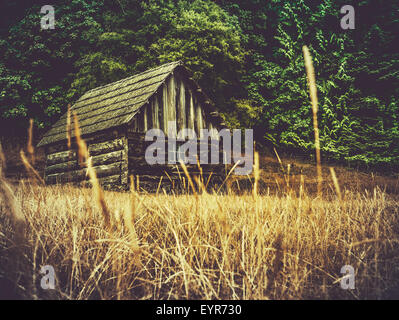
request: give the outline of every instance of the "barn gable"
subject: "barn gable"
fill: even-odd
[[[145,132],[153,127],[164,131],[167,140],[170,132],[174,136],[183,128],[193,129],[200,139],[200,130],[224,127],[223,121],[210,100],[190,75],[189,71],[179,61],[166,64],[131,77],[88,91],[72,106],[71,111],[76,113],[83,138],[85,139],[100,183],[112,189],[128,189],[128,176],[140,177],[140,181],[152,188],[165,178],[173,185],[180,177],[179,169],[173,164],[157,165],[149,165],[145,159],[145,151],[150,142],[145,141]],[[66,143],[67,135],[67,114],[64,114],[44,136],[37,146],[45,146],[47,159],[44,180],[49,184],[70,182],[77,183],[88,183],[85,169],[78,162],[75,144],[70,150]],[[209,165],[214,177],[218,177],[216,171],[223,172],[224,166]],[[191,169],[198,171],[196,164]],[[75,135],[73,125],[71,135]],[[201,174],[206,175],[206,167]]]
[[[222,120],[217,113],[209,98],[202,92],[197,83],[188,77],[189,73],[182,65],[180,61],[169,63],[122,80],[103,86],[92,89],[83,95],[71,108],[71,112],[76,112],[83,137],[94,133],[123,125],[131,122],[137,113],[138,114],[141,108],[154,100],[151,98],[165,82],[171,79],[170,75],[174,73],[175,69],[179,68],[180,74],[185,76],[190,85],[199,97],[207,106],[219,124],[222,124]],[[60,142],[66,139],[66,134],[67,112],[62,116],[43,137],[37,146],[39,147]],[[140,127],[143,123],[143,118],[136,123]],[[167,96],[168,92],[166,88],[163,93]],[[72,137],[74,137],[74,128],[72,128]],[[164,109],[160,112],[167,111],[165,104]],[[169,99],[174,98],[171,93]],[[157,128],[168,129],[161,126]],[[174,105],[174,101],[169,103]],[[173,109],[168,109],[169,113]],[[169,118],[174,115],[169,114]]]

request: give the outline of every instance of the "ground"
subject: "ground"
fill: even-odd
[[[36,180],[23,178],[18,160],[18,148],[5,147],[8,169],[7,177],[1,179],[1,186],[11,185],[11,193],[3,195],[0,204],[0,276],[2,296],[29,299],[294,299],[354,299],[399,298],[399,221],[398,180],[395,176],[388,177],[335,166],[342,197],[338,197],[327,166],[324,170],[323,194],[316,196],[315,167],[309,162],[283,157],[281,162],[269,155],[261,156],[260,190],[255,195],[252,191],[253,177],[230,178],[223,193],[197,191],[184,194],[148,194],[142,190],[124,193],[66,186],[43,186]],[[54,266],[56,276],[56,290],[42,290],[40,268],[45,265]],[[351,265],[355,271],[355,290],[341,289],[341,267]],[[43,164],[43,159],[37,154],[35,164]]]

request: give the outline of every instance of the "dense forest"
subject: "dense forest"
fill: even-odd
[[[245,1],[233,0],[159,0],[155,1],[111,0],[88,0],[52,1],[55,11],[55,29],[40,29],[41,7],[48,1],[2,1],[0,5],[0,134],[25,133],[29,117],[33,118],[36,129],[43,132],[82,94],[89,89],[123,78],[170,61],[182,60],[215,103],[229,125],[237,128],[253,128],[259,144],[267,147],[276,146],[284,150],[311,154],[314,147],[312,117],[301,46],[307,45],[313,57],[319,98],[319,121],[322,157],[350,164],[387,168],[399,165],[399,52],[396,45],[399,39],[399,1],[371,0],[354,1],[328,0],[318,1],[296,0]],[[343,30],[340,25],[341,18],[340,7],[349,3],[355,7],[355,30]]]

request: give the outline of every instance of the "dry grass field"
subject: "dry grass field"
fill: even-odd
[[[350,299],[399,298],[399,208],[397,199],[376,187],[373,191],[351,191],[343,188],[341,200],[333,193],[318,197],[303,192],[300,196],[288,191],[273,195],[235,194],[231,191],[223,194],[149,194],[134,191],[128,193],[104,192],[103,204],[96,202],[95,190],[70,186],[43,187],[36,183],[22,180],[18,185],[11,187],[9,196],[2,196],[0,223],[0,275],[3,283],[2,294],[29,299]],[[40,269],[44,264],[53,266],[56,273],[56,290],[43,290],[40,285]],[[356,271],[355,290],[344,290],[340,288],[341,268],[345,265],[352,265]],[[17,228],[18,211],[24,228]],[[109,223],[103,218],[109,213]],[[17,212],[13,218],[10,212]]]
[[[253,176],[240,178],[229,176],[220,192],[207,188],[186,173],[186,192],[149,194],[136,186],[128,192],[103,191],[99,185],[84,141],[80,139],[77,120],[75,122],[79,152],[83,155],[93,188],[86,188],[69,185],[45,186],[40,183],[40,174],[32,168],[33,148],[28,144],[28,156],[20,155],[31,178],[23,180],[19,174],[6,175],[4,163],[11,164],[20,171],[21,167],[11,153],[8,162],[0,150],[0,294],[2,298],[43,299],[381,299],[386,298],[399,299],[399,219],[398,176],[387,177],[340,168],[333,170],[321,166],[318,138],[316,90],[314,80],[310,81],[314,120],[317,166],[304,163],[281,160],[276,151],[276,158],[256,156]],[[55,289],[42,289],[40,268],[47,265],[54,267],[56,280]],[[355,289],[345,291],[340,285],[342,278],[341,267],[351,265],[355,271]],[[11,144],[6,151],[6,156],[17,149]],[[36,164],[43,164],[43,159],[36,159]],[[31,129],[28,142],[33,140]]]

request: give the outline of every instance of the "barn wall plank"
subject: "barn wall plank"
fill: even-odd
[[[86,171],[82,169],[80,170],[74,170],[74,171],[51,174],[45,176],[45,180],[46,184],[54,184],[70,182],[79,182],[85,179],[86,177]]]
[[[200,104],[201,114],[202,128],[205,129],[207,128],[206,116],[205,111],[202,104]]]
[[[92,162],[93,166],[99,165],[108,164],[121,161],[123,160],[123,154],[124,150],[117,150],[119,151],[115,151],[98,155],[92,157]]]
[[[121,167],[121,182],[120,180],[121,185],[125,187],[127,189],[129,184],[128,177],[128,148],[129,150],[128,139],[126,135],[123,139],[123,143],[124,147],[122,151],[121,152],[121,158],[122,162]]]
[[[127,175],[128,171],[127,152],[128,149],[126,136],[114,139],[92,144],[88,146],[90,156],[92,156],[92,161],[93,167],[99,179],[109,176],[119,176],[118,181],[119,188],[127,185]],[[47,161],[45,171],[45,180],[48,184],[84,181],[89,178],[86,173],[87,169],[79,166],[77,159],[77,154],[75,150],[68,150],[47,155]],[[91,139],[91,141],[96,141],[96,139]]]
[[[119,150],[123,148],[123,141],[121,137],[117,139],[103,142],[99,143],[91,144],[87,147],[91,156],[94,156]],[[47,166],[51,166],[60,163],[71,161],[77,157],[77,154],[75,150],[69,150],[53,153],[47,154],[47,160],[46,162]]]
[[[74,160],[72,161],[63,162],[51,165],[46,165],[45,170],[45,175],[64,172],[75,170],[79,167],[78,162],[77,160]]]
[[[151,103],[151,110],[152,126],[153,128],[160,129],[159,116],[159,107],[158,96],[156,95],[153,96]]]
[[[189,102],[188,111],[189,109],[188,114],[189,114],[188,119],[188,128],[195,130],[195,115],[194,98],[191,90],[189,90],[189,99],[188,104]]]
[[[99,154],[107,153],[119,150],[122,150],[124,146],[123,143],[123,138],[118,138],[116,139],[107,141],[99,143],[93,144],[88,145],[89,154],[92,156],[101,155]]]
[[[138,131],[139,132],[144,132],[144,113],[142,109],[137,115],[136,114],[137,119],[138,127],[137,125]]]
[[[46,175],[45,179],[46,183],[50,184],[70,182],[78,182],[89,179],[86,173],[87,169],[83,168],[84,169],[74,170],[72,171]],[[117,162],[106,165],[102,165],[92,167],[96,172],[98,178],[114,175],[120,175],[121,169],[122,161]]]
[[[121,129],[112,129],[110,130],[106,130],[102,132],[99,132],[95,134],[88,137],[83,137],[83,138],[87,144],[93,144],[111,140],[123,136],[122,131],[125,131]],[[68,142],[64,141],[59,143],[45,147],[45,152],[46,154],[50,154],[63,151],[67,151],[68,149],[67,143]],[[76,149],[76,141],[73,137],[72,142],[72,148],[70,149]]]
[[[169,98],[169,92],[168,88],[169,82],[167,81],[165,81],[164,85],[163,83],[162,100],[162,107],[163,113],[162,111],[162,116],[163,124],[162,129],[166,134],[168,131],[168,112],[169,102],[168,104]]]
[[[51,166],[57,164],[66,162],[71,161],[74,159],[76,159],[77,155],[76,151],[72,150],[66,150],[68,151],[64,151],[48,154],[47,153],[46,166]]]
[[[143,115],[143,132],[146,132],[148,129],[148,105],[146,105],[142,107],[142,111],[141,111]]]
[[[195,111],[196,115],[196,129],[197,137],[202,137],[201,133],[201,129],[205,128],[204,127],[203,118],[203,111],[201,106],[197,99],[195,99],[194,102]]]
[[[137,115],[133,120],[131,125],[129,129],[130,131],[134,132],[138,132],[138,120]]]
[[[168,93],[167,98],[167,104],[168,104],[167,108],[168,126],[171,124],[170,128],[168,127],[167,136],[172,135],[172,136],[176,136],[177,135],[176,128],[177,130],[176,117],[176,80],[174,76],[175,75],[173,75],[169,77],[167,84],[167,89]]]
[[[152,129],[154,126],[152,116],[152,111],[151,107],[152,107],[150,103],[148,103],[146,108],[147,126],[147,130]]]
[[[180,79],[179,78],[178,85],[178,89],[177,110],[177,130],[178,132],[183,129],[187,127],[186,116],[186,103],[185,99],[186,95],[184,82]]]

